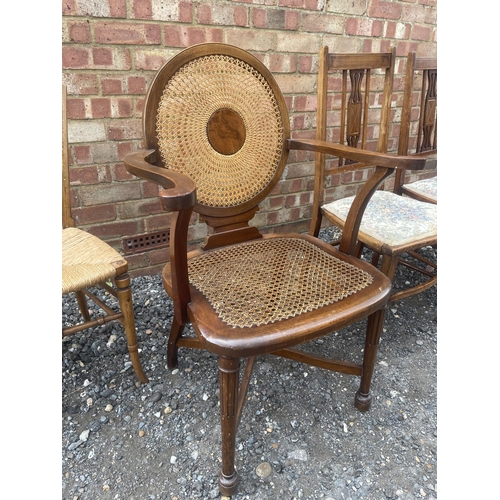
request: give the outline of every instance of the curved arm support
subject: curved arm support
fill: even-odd
[[[171,220],[170,233],[170,260],[174,309],[175,318],[181,326],[187,322],[187,304],[191,301],[188,276],[187,251],[187,238],[190,218],[196,202],[196,185],[189,177],[174,171],[151,164],[155,162],[155,150],[140,150],[125,157],[124,162],[128,171],[132,174],[160,185],[165,188],[159,192],[163,209],[169,212],[173,212]]]
[[[125,166],[130,173],[144,179],[158,184],[166,189],[160,191],[162,207],[167,211],[178,211],[194,207],[196,200],[196,187],[194,182],[187,176],[169,169],[153,165],[156,154],[155,150],[140,150],[125,156],[124,160]]]
[[[350,255],[355,255],[359,229],[364,212],[372,196],[383,181],[392,174],[393,170],[387,167],[377,166],[374,173],[363,185],[355,197],[350,208],[342,231],[342,235],[339,247],[340,252]]]
[[[330,142],[316,140],[288,139],[287,142],[288,149],[305,150],[338,156],[366,164],[366,166],[372,166],[374,165],[386,167],[392,169],[398,168],[410,170],[420,170],[428,168],[426,164],[432,159],[414,156],[402,156],[386,153],[379,153]],[[353,168],[359,168],[359,166],[353,165]]]

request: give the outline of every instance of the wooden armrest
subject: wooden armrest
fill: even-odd
[[[334,155],[351,160],[364,163],[364,167],[376,165],[392,169],[400,168],[410,170],[421,170],[425,168],[432,168],[426,165],[431,157],[401,156],[393,154],[373,152],[331,142],[315,140],[293,139],[288,139],[287,142],[288,149],[305,150]]]
[[[151,164],[155,162],[155,150],[139,150],[139,151],[126,155],[124,161],[127,171],[132,174],[160,185],[165,188],[159,193],[164,210],[169,211],[178,211],[188,209],[194,207],[196,200],[196,187],[194,181],[187,176],[177,172]]]
[[[140,150],[125,156],[124,162],[127,169],[130,173],[144,179],[151,181],[164,187],[159,193],[163,209],[174,212],[171,218],[170,231],[170,261],[172,277],[172,288],[175,318],[181,325],[187,321],[187,305],[190,301],[190,295],[187,260],[187,237],[190,218],[196,202],[196,185],[189,177],[174,171],[151,164],[155,161],[155,150]]]

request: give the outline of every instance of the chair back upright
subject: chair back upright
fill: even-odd
[[[415,52],[410,52],[407,58],[403,101],[398,148],[398,154],[403,155],[415,154],[420,155],[426,155],[437,154],[437,58],[417,58]],[[394,192],[402,195],[402,187],[405,182],[405,170],[396,170],[395,177]]]
[[[71,214],[70,182],[69,175],[69,153],[68,134],[67,111],[67,86],[63,84],[62,87],[62,228],[71,227],[75,227],[75,222]]]
[[[396,53],[393,47],[388,52],[374,53],[329,53],[329,48],[325,46],[320,50],[318,78],[316,140],[336,142],[350,146],[384,153],[388,151],[392,96]],[[315,167],[315,181],[313,207],[310,234],[317,235],[321,225],[321,207],[325,201],[325,178],[331,174],[342,174],[342,165],[352,170],[353,161],[340,158],[327,160],[325,154],[316,152]]]

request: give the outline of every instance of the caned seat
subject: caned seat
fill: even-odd
[[[387,153],[388,146],[395,59],[395,50],[386,53],[356,54],[330,54],[327,46],[319,53],[317,139],[324,140],[336,133],[340,133],[341,142],[363,149],[376,147],[378,152]],[[399,300],[430,288],[437,282],[436,264],[419,254],[420,249],[437,244],[437,205],[424,202],[422,198],[403,196],[398,193],[379,189],[372,196],[365,210],[359,230],[357,256],[361,255],[364,248],[373,250],[372,262],[393,282],[398,265],[407,265],[422,275],[424,279],[391,294],[391,301]],[[345,177],[352,172],[372,169],[369,161],[361,163],[341,159],[335,164],[324,154],[316,153],[316,181],[310,234],[317,236],[324,218],[342,230],[346,227],[350,210],[355,200],[355,195],[325,201],[325,179],[341,171]],[[410,132],[411,101],[407,96],[402,119],[409,122],[401,125],[401,135]],[[417,157],[428,158],[426,169],[435,168],[435,157],[429,155],[428,147],[418,151]],[[437,195],[437,187],[430,178],[415,184],[415,189],[422,189],[426,187]],[[395,183],[406,173],[410,176],[410,170],[400,165],[396,168]],[[408,136],[403,143],[400,135],[399,152],[403,156],[408,154]],[[330,94],[329,89],[340,89],[338,100]],[[339,102],[340,109],[328,107],[328,102]],[[340,114],[340,119],[336,122],[330,117],[335,114]],[[379,134],[375,145],[373,134],[378,128]],[[340,84],[332,84],[336,77]],[[407,256],[416,259],[410,263]],[[374,109],[373,102],[378,104]],[[377,78],[381,79],[377,86]]]
[[[392,173],[397,163],[422,169],[424,160],[365,152],[330,142],[290,140],[288,113],[284,98],[271,73],[255,56],[234,46],[210,43],[193,46],[177,54],[160,69],[148,89],[143,116],[144,142],[146,149],[127,155],[124,160],[129,173],[161,185],[159,194],[163,208],[171,213],[169,262],[162,272],[164,287],[174,304],[174,314],[167,348],[167,364],[171,369],[178,365],[178,349],[183,347],[205,349],[218,356],[222,444],[222,469],[219,476],[220,493],[231,495],[236,491],[238,478],[235,466],[235,438],[255,357],[267,354],[279,355],[327,369],[360,377],[360,386],[355,397],[355,406],[365,412],[371,405],[370,387],[385,307],[390,295],[390,280],[369,263],[352,256],[364,205],[383,180]],[[262,233],[251,221],[261,203],[279,182],[291,149],[329,152],[356,160],[370,158],[377,166],[357,198],[339,250],[311,235]],[[336,360],[309,354],[297,348],[302,343],[331,333],[366,318],[367,322],[363,360]],[[209,233],[200,248],[187,252],[189,225],[193,210],[209,225]],[[196,337],[183,335],[187,323],[192,324]],[[239,372],[241,359],[246,359],[245,369],[240,386]]]
[[[94,235],[75,227],[75,222],[71,215],[68,149],[67,120],[66,110],[67,90],[63,85],[63,122],[62,177],[63,208],[62,213],[62,295],[75,294],[83,320],[79,324],[64,327],[62,331],[63,337],[116,320],[124,326],[131,361],[138,378],[144,383],[149,381],[143,371],[139,357],[130,284],[127,261],[112,247]],[[118,300],[118,312],[90,290],[94,287],[102,287]],[[104,314],[91,317],[87,303],[88,297]]]

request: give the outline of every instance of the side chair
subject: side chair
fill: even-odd
[[[361,150],[370,147],[381,153],[387,153],[395,63],[395,48],[385,53],[369,53],[345,54],[329,53],[329,48],[325,46],[320,50],[318,81],[317,141],[324,141],[339,133],[341,143]],[[393,289],[390,301],[399,300],[421,292],[435,285],[437,281],[434,263],[426,259],[424,266],[418,266],[402,258],[408,255],[419,258],[418,249],[437,244],[437,206],[387,191],[378,188],[366,208],[359,229],[356,256],[360,256],[365,247],[373,251],[372,264],[378,267],[393,283],[398,265],[406,265],[419,273],[420,280],[400,290]],[[316,153],[316,171],[310,235],[318,236],[324,218],[342,231],[346,231],[351,209],[356,199],[356,194],[332,200],[325,200],[325,181],[334,177],[368,175],[373,166],[370,159],[364,162],[354,162],[349,159],[333,159],[322,153]],[[426,169],[436,168],[436,156],[426,154],[414,156],[426,158]],[[410,171],[401,163],[395,171]],[[377,78],[382,81],[375,86],[374,82]],[[331,89],[339,91],[335,94]]]
[[[174,304],[174,314],[168,343],[167,362],[170,368],[177,366],[179,347],[205,349],[218,357],[222,447],[222,469],[219,476],[219,489],[223,495],[233,495],[237,489],[238,476],[235,466],[236,435],[255,357],[268,354],[282,356],[319,367],[361,377],[354,404],[359,410],[367,411],[371,403],[370,388],[385,308],[390,295],[390,280],[370,264],[354,257],[356,235],[365,205],[378,186],[398,165],[419,169],[425,166],[425,160],[370,152],[323,141],[298,141],[290,138],[289,117],[284,98],[272,74],[254,55],[234,46],[218,43],[206,43],[187,48],[166,62],[156,75],[148,88],[143,115],[144,149],[127,155],[123,160],[130,173],[160,186],[159,195],[164,210],[172,212],[170,232],[170,261],[162,271],[164,287]],[[368,160],[377,165],[356,199],[338,249],[308,234],[262,234],[257,227],[249,224],[262,202],[280,180],[290,149],[319,151],[359,161]],[[363,360],[335,360],[306,353],[295,346],[367,319]],[[187,252],[189,221],[194,210],[209,225],[209,233],[201,248]],[[188,322],[193,326],[195,336],[183,334]],[[240,362],[246,358],[245,369],[240,383]]]
[[[148,379],[143,370],[139,359],[129,274],[127,261],[114,249],[99,238],[76,227],[71,212],[67,112],[67,88],[63,85],[62,91],[63,95],[62,176],[62,295],[75,293],[83,321],[75,325],[63,327],[62,332],[63,337],[116,320],[124,326],[131,361],[136,374],[141,382],[147,383]],[[93,287],[101,287],[118,300],[116,311],[92,292]],[[87,302],[88,297],[104,314],[91,316]]]
[[[437,58],[417,58],[415,52],[410,52],[407,58],[400,132],[399,136],[398,151],[399,155],[418,154],[428,155],[437,153]],[[394,193],[408,196],[417,200],[437,204],[437,172],[431,177],[425,179],[414,181],[405,178],[405,170],[397,169],[394,176]],[[417,127],[416,131],[412,130],[413,125]],[[416,107],[414,102],[416,96]],[[415,88],[419,92],[414,92]]]

